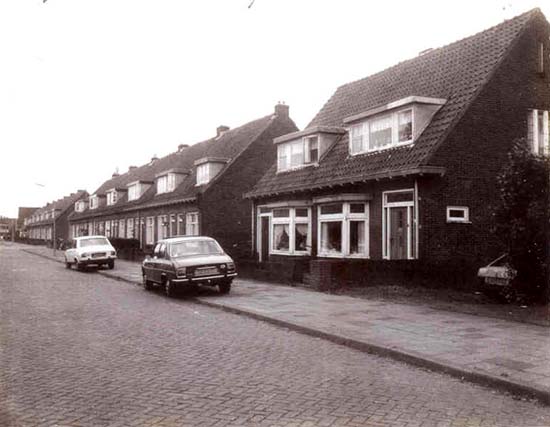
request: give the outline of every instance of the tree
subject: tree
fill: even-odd
[[[548,253],[549,201],[549,183],[550,165],[548,158],[532,154],[525,139],[520,139],[514,143],[513,149],[508,154],[508,160],[498,177],[499,202],[494,210],[495,226],[493,230],[505,246],[509,254],[510,264],[518,272],[512,287],[519,293],[525,296],[532,301],[541,301],[548,298]]]

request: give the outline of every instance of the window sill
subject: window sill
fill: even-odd
[[[273,251],[269,252],[269,255],[292,256],[309,256],[312,255],[308,252],[294,252],[294,253],[278,251]]]
[[[472,224],[472,221],[466,220],[450,220],[448,218],[446,222],[449,224]]]
[[[320,253],[319,252],[318,257],[329,258],[350,259],[369,259],[369,255],[345,255],[341,253],[336,254],[324,253]]]

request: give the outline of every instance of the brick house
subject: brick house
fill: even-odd
[[[58,200],[49,203],[43,207],[36,209],[24,219],[24,232],[27,238],[44,243],[52,241],[54,233],[57,241],[69,239],[69,226],[68,217],[73,212],[75,203],[88,197],[88,193],[84,190],[78,190],[78,191]]]
[[[288,106],[278,103],[273,113],[234,129],[223,126],[218,127],[216,136],[193,145],[180,145],[177,151],[161,158],[153,157],[149,163],[139,167],[132,167],[124,174],[115,174],[105,182],[86,200],[79,200],[70,218],[71,236],[102,234],[111,237],[140,239],[141,248],[147,251],[158,239],[178,235],[206,235],[216,238],[231,255],[238,258],[250,257],[251,202],[242,198],[243,193],[249,191],[276,158],[276,148],[272,143],[273,138],[297,130],[294,122],[290,119]]]
[[[18,207],[18,214],[16,232],[16,236],[20,238],[27,237],[25,229],[25,220],[32,215],[32,213],[36,211],[39,207]]]
[[[545,154],[548,149],[548,112],[550,108],[550,52],[549,25],[541,11],[535,9],[480,33],[440,48],[430,50],[371,76],[340,86],[305,129],[275,138],[279,158],[246,197],[253,201],[256,218],[254,226],[254,252],[264,269],[266,262],[293,272],[294,279],[323,285],[336,278],[372,283],[390,277],[402,281],[421,280],[440,281],[442,273],[450,285],[463,286],[474,278],[476,268],[500,254],[499,244],[491,234],[491,206],[497,201],[496,178],[514,141],[524,136],[535,152]]]

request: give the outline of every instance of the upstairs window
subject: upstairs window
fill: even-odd
[[[107,205],[114,205],[117,201],[117,192],[114,190],[107,192]]]
[[[89,205],[90,209],[96,209],[98,206],[98,197],[94,195],[89,198]]]
[[[78,212],[83,212],[85,209],[85,203],[82,201],[78,201],[75,205],[75,211]]]
[[[168,173],[168,174],[161,176],[157,178],[157,194],[160,194],[170,192],[175,190],[176,184],[176,179],[175,174],[171,173]]]
[[[203,164],[197,166],[197,185],[202,185],[208,183],[210,180],[210,170],[208,162]]]
[[[130,201],[137,200],[140,196],[140,187],[139,183],[135,183],[137,184],[130,185],[128,188],[128,201]]]
[[[531,110],[528,115],[528,139],[529,145],[533,153],[539,155],[548,155],[550,151],[549,144],[549,112],[542,110]]]
[[[298,168],[305,165],[318,163],[319,157],[319,136],[317,135],[306,137],[296,140],[279,144],[277,148],[277,157],[278,171],[283,171]]]
[[[350,144],[350,154],[356,154],[374,151],[392,147],[411,143],[413,140],[413,113],[411,108],[368,119],[361,123],[351,126],[349,134]]]

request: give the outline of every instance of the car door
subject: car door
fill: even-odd
[[[164,274],[170,277],[171,267],[171,262],[168,255],[167,246],[165,243],[162,243],[159,248],[159,252],[157,258],[157,270],[159,277],[159,281],[162,281],[162,275]]]
[[[144,264],[144,269],[147,276],[147,279],[158,283],[160,275],[157,274],[157,265],[158,255],[160,247],[160,243],[157,243],[155,246],[152,257],[146,260]]]

